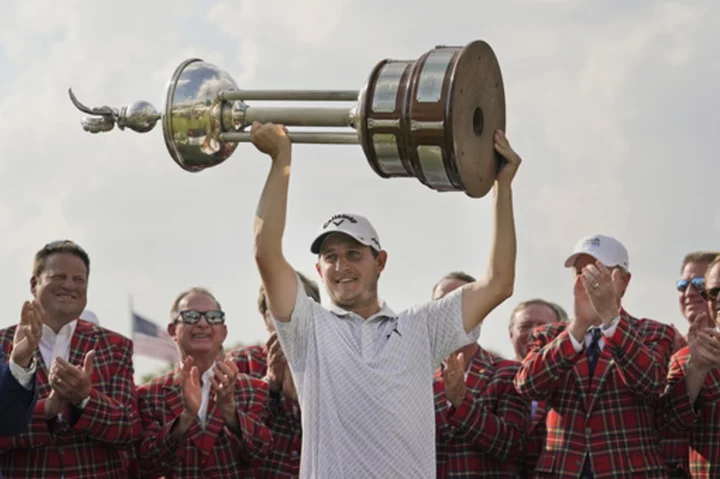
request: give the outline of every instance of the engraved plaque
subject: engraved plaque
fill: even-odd
[[[396,62],[388,62],[382,67],[377,79],[373,95],[372,108],[373,112],[381,112],[390,113],[396,110],[397,93],[402,75],[410,62],[398,61]]]
[[[440,100],[442,93],[442,88],[447,68],[455,53],[454,51],[448,51],[440,50],[431,52],[427,57],[422,69],[421,75],[418,84],[416,98],[418,102],[436,102]]]
[[[373,134],[373,147],[381,170],[387,174],[406,175],[407,173],[403,164],[400,158],[395,135],[391,134]]]
[[[399,128],[400,124],[400,119],[378,119],[370,118],[367,122],[368,128],[372,129],[381,128]]]
[[[432,130],[438,131],[444,128],[444,121],[423,121],[411,120],[411,125],[410,127],[411,131]]]
[[[421,168],[426,181],[435,188],[439,190],[453,190],[454,188],[447,175],[444,167],[442,149],[438,146],[431,146],[423,145],[418,147],[417,151]]]

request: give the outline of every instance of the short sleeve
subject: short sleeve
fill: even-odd
[[[412,314],[417,316],[418,320],[424,321],[427,326],[433,361],[433,369],[438,367],[448,355],[466,345],[477,342],[481,328],[481,323],[468,333],[464,329],[462,314],[462,288],[459,288],[440,299],[426,302],[419,305],[414,309]]]
[[[301,373],[305,368],[305,358],[313,320],[315,307],[322,307],[307,295],[300,278],[296,275],[296,280],[297,288],[295,304],[289,321],[285,322],[279,321],[271,314],[283,352],[290,366],[294,373]]]

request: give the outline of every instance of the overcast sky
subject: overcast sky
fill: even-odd
[[[359,89],[373,66],[384,58],[415,59],[438,44],[463,45],[480,38],[490,43],[499,58],[505,82],[509,139],[524,161],[514,184],[519,252],[515,295],[486,319],[479,342],[508,356],[513,353],[507,337],[508,313],[518,301],[538,296],[561,303],[571,314],[571,276],[562,263],[579,237],[596,232],[615,236],[628,246],[633,278],[624,304],[631,313],[687,328],[678,308],[674,285],[683,255],[690,250],[719,248],[720,219],[714,191],[718,176],[720,3],[708,1],[651,2],[531,0],[429,2],[425,0],[384,2],[374,0],[234,1],[3,1],[0,19],[0,233],[0,297],[4,306],[0,327],[17,323],[22,302],[28,297],[33,253],[51,239],[72,238],[86,248],[93,260],[88,305],[108,328],[130,336],[129,297],[140,314],[165,325],[170,305],[177,292],[196,284],[212,289],[228,314],[229,342],[265,340],[265,332],[255,304],[259,278],[252,255],[252,219],[270,161],[248,144],[240,145],[228,162],[199,174],[186,173],[174,164],[165,148],[160,127],[145,135],[119,130],[94,136],[81,130],[79,114],[67,98],[69,86],[86,105],[119,107],[142,98],[161,108],[165,84],[179,62],[197,56],[226,69],[242,88]],[[447,271],[461,269],[480,277],[487,265],[492,210],[490,196],[474,200],[461,193],[436,193],[413,179],[381,179],[370,169],[359,146],[314,146],[296,145],[284,249],[293,266],[317,279],[309,247],[314,231],[333,213],[348,211],[364,214],[375,224],[390,260],[380,283],[380,295],[397,311],[428,298],[433,284]],[[136,356],[138,375],[162,364]]]

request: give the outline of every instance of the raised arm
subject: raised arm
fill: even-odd
[[[252,124],[251,139],[256,148],[271,157],[272,165],[259,201],[254,222],[254,251],[256,263],[265,289],[269,309],[278,321],[288,322],[294,309],[297,290],[296,273],[284,257],[282,249],[282,238],[285,230],[288,191],[291,161],[291,145],[286,129],[281,125],[256,123]]]
[[[494,191],[494,215],[493,236],[486,276],[464,287],[462,301],[463,326],[466,332],[470,332],[494,309],[512,295],[514,286],[516,255],[516,238],[513,209],[511,184],[522,159],[514,152],[502,130],[495,133],[495,149],[506,161],[496,177]]]

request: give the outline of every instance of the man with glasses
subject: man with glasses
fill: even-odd
[[[515,378],[515,388],[531,400],[545,401],[548,409],[546,446],[536,465],[535,476],[557,479],[641,477],[648,478],[666,478],[666,468],[657,448],[658,430],[655,418],[656,408],[666,384],[667,368],[673,346],[675,332],[671,327],[649,319],[638,319],[627,313],[621,304],[631,277],[627,250],[617,239],[604,235],[593,235],[579,240],[564,266],[574,269],[574,315],[569,324],[557,323],[533,331],[529,352]]]
[[[206,289],[195,287],[180,294],[173,303],[168,332],[176,341],[181,357],[181,363],[170,373],[138,388],[138,400],[143,429],[138,455],[140,472],[151,476],[222,478],[251,476],[253,467],[265,457],[271,444],[271,433],[264,423],[267,397],[266,383],[240,374],[232,359],[223,357],[223,343],[227,335],[224,313],[215,297]]]
[[[698,314],[705,312],[707,307],[705,300],[701,296],[705,286],[705,276],[708,266],[720,253],[720,251],[696,251],[688,254],[684,257],[681,268],[681,274],[680,278],[676,283],[680,308],[683,315],[690,325],[693,323]]]
[[[690,328],[688,335],[689,346],[676,353],[672,359],[663,406],[664,417],[672,431],[680,437],[689,437],[689,478],[713,478],[720,477],[720,400],[720,302],[717,297],[720,292],[720,256],[717,256],[708,266],[705,277],[705,288],[703,292],[706,309],[698,313]]]
[[[691,326],[698,315],[707,311],[707,304],[702,295],[705,289],[705,276],[708,266],[720,253],[712,251],[694,251],[686,255],[683,259],[680,272],[680,278],[676,282],[680,311]],[[689,439],[683,435],[678,435],[664,428],[661,432],[661,448],[672,478],[683,478],[688,477],[689,466],[688,461],[688,455]],[[679,351],[688,345],[687,338],[678,332],[676,336],[675,351]]]

